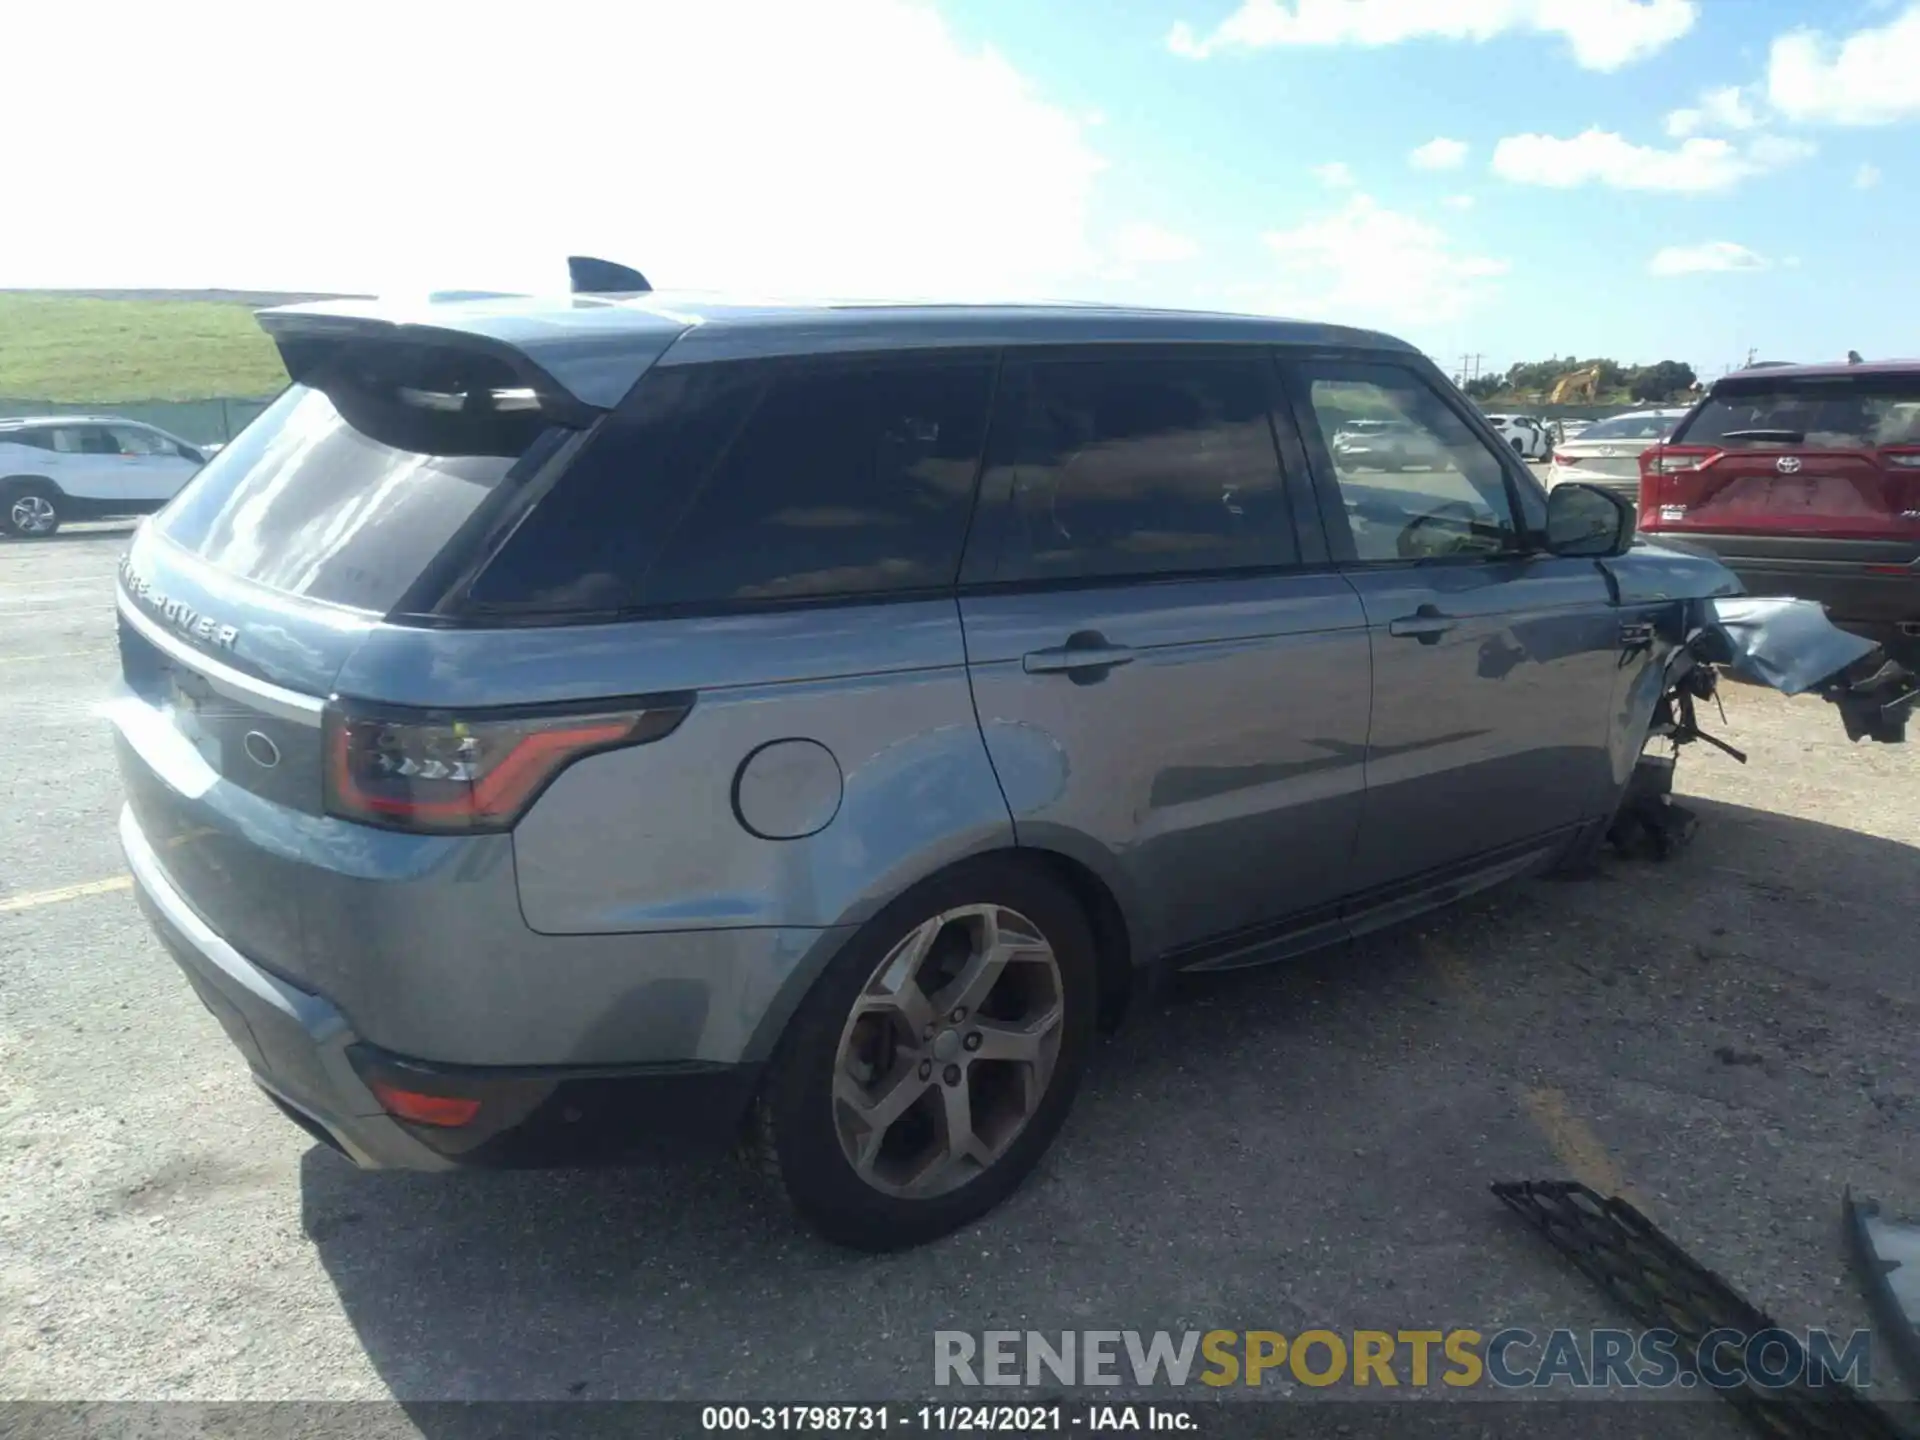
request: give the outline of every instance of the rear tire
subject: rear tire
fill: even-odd
[[[45,538],[57,532],[64,519],[64,498],[56,487],[43,480],[23,480],[0,484],[0,533],[20,538]]]
[[[803,1000],[769,1065],[747,1129],[746,1156],[821,1236],[848,1247],[881,1252],[928,1242],[978,1218],[1007,1197],[1031,1172],[1062,1126],[1086,1065],[1095,1032],[1098,991],[1094,943],[1088,920],[1069,893],[1048,877],[1006,856],[964,862],[908,891],[860,929]]]

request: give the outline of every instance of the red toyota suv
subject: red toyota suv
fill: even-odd
[[[1903,662],[1920,655],[1920,361],[1770,367],[1728,375],[1715,383],[1666,440],[1642,453],[1638,527],[1643,533],[1691,541],[1715,553],[1755,595],[1787,594],[1822,602],[1837,625],[1877,641]]]

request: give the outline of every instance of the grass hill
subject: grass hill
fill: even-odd
[[[189,299],[165,292],[0,292],[0,397],[10,400],[105,405],[139,401],[271,396],[287,383],[277,352],[253,319],[251,307],[317,297],[235,292],[183,292]]]

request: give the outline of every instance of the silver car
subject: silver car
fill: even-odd
[[[1549,490],[1567,481],[1601,486],[1637,505],[1640,479],[1639,457],[1644,451],[1668,437],[1689,410],[1683,407],[1652,409],[1626,413],[1593,423],[1578,435],[1569,437],[1554,446],[1546,480]]]
[[[1031,1170],[1061,1127],[1097,1035],[1154,974],[1277,961],[1592,851],[1640,756],[1682,597],[1738,590],[1714,561],[1631,541],[1629,509],[1579,485],[1547,494],[1465,398],[1407,344],[1365,331],[1251,318],[1071,307],[744,306],[639,294],[477,299],[403,309],[343,300],[263,313],[295,383],[134,538],[117,591],[124,690],[112,707],[126,798],[119,831],[145,912],[268,1095],[296,1124],[361,1165],[428,1169],[615,1161],[739,1144],[832,1239],[876,1249],[927,1240],[987,1212]],[[1430,468],[1404,475],[1337,463],[1328,437],[1356,413],[1416,430]]]

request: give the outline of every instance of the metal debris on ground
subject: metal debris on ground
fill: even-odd
[[[1878,1203],[1865,1197],[1856,1199],[1849,1188],[1843,1195],[1844,1224],[1854,1264],[1864,1284],[1875,1319],[1911,1391],[1920,1392],[1920,1223],[1884,1217]]]
[[[1602,1197],[1587,1186],[1571,1181],[1495,1182],[1492,1193],[1536,1229],[1642,1326],[1671,1330],[1682,1342],[1675,1352],[1684,1362],[1714,1330],[1732,1330],[1750,1336],[1779,1328],[1775,1321],[1665,1236],[1637,1208],[1617,1197]],[[1886,1412],[1828,1373],[1816,1387],[1802,1375],[1786,1386],[1764,1388],[1746,1380],[1717,1392],[1738,1410],[1758,1434],[1800,1440],[1901,1440],[1905,1433]],[[1802,1370],[1821,1364],[1817,1357],[1806,1357]]]

